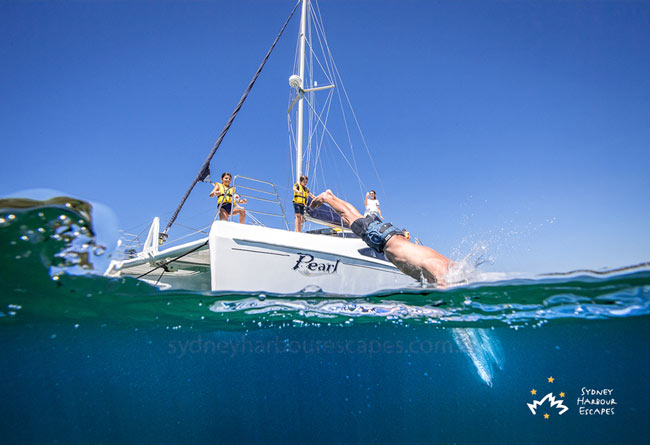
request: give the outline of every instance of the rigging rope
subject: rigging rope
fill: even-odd
[[[334,145],[338,150],[343,158],[346,162],[357,178],[357,179],[363,186],[365,189],[365,186],[358,173],[354,168],[348,159],[332,134],[326,126],[325,128],[325,124],[320,118],[313,106],[309,101],[305,99],[305,101],[313,111],[315,116],[323,127],[324,132],[325,131],[332,141]]]
[[[166,261],[154,268],[145,273],[135,277],[139,279],[153,272],[158,269],[163,268],[163,273],[167,271],[166,269],[169,264],[182,258],[202,248],[210,242],[206,240],[204,243],[181,255],[177,257],[170,260]],[[159,281],[162,276],[162,273],[161,275],[156,283]]]
[[[327,151],[324,147],[324,137],[328,136],[344,161],[349,167],[357,181],[361,194],[366,186],[361,178],[351,127],[355,126],[381,188],[383,191],[383,185],[360,125],[328,43],[317,0],[313,2],[309,12],[311,19],[309,23],[314,26],[308,30],[310,38],[306,40],[306,50],[308,51],[310,64],[304,80],[306,87],[314,87],[314,68],[318,68],[329,84],[339,86],[343,91],[338,88],[330,91],[323,104],[317,104],[317,97],[313,92],[309,92],[302,98],[309,106],[309,129],[307,133],[307,145],[303,152],[305,163],[304,171],[309,176],[318,177],[324,173],[318,170],[322,166],[321,157],[322,153]],[[342,124],[345,131],[342,137],[347,139],[346,147],[350,153],[343,149],[328,127],[328,121],[333,101],[333,94],[335,94],[341,114]],[[290,138],[292,145],[296,142],[293,132],[291,114],[288,121],[290,131],[294,139]],[[290,157],[293,161],[293,147],[289,147]],[[346,112],[344,102],[349,106],[350,114]],[[318,188],[318,183],[312,182],[313,188]],[[289,98],[289,102],[293,101],[293,93]],[[316,49],[320,49],[321,57]]]
[[[333,57],[326,37],[321,14],[318,2],[315,2],[314,14],[316,18],[315,22],[318,28],[320,28],[320,35],[322,35],[325,46],[334,71],[332,74],[334,79],[338,79],[355,122],[358,131],[369,158],[377,179],[378,180],[382,191],[384,191],[384,186],[375,164],[374,159],[371,153],[351,102],[336,63]],[[347,122],[346,124],[346,130],[347,128]]]
[[[288,24],[300,3],[298,0],[292,11],[267,53],[254,76],[248,86],[223,129],[208,156],[201,167],[196,177],[186,192],[178,206],[164,229],[163,233],[166,234],[174,223],[180,211],[196,184],[200,181],[205,179],[209,174],[209,165],[212,158],[216,152],[229,129],[260,74],[265,64]]]

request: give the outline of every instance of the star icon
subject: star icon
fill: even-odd
[[[561,392],[560,395],[560,397],[564,398],[565,397],[565,393],[563,392]]]
[[[554,381],[554,379],[552,376],[548,378],[548,382],[551,383],[555,382]]]
[[[534,389],[533,389],[530,391],[532,395],[536,395],[537,391]]]
[[[549,419],[550,415],[549,417],[549,414],[545,413],[547,414],[544,414],[544,418],[547,419]]]

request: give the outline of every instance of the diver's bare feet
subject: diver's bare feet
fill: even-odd
[[[314,209],[319,207],[323,205],[325,201],[325,196],[326,198],[327,194],[331,194],[330,190],[326,190],[326,191],[320,194],[311,201],[310,208]]]

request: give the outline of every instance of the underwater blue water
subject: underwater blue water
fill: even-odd
[[[3,443],[92,442],[197,443],[290,443],[306,441],[313,443],[511,443],[644,443],[647,437],[648,353],[648,320],[640,319],[575,322],[514,331],[505,327],[490,332],[503,345],[504,370],[495,372],[492,387],[485,385],[465,355],[454,345],[447,329],[422,326],[371,325],[347,327],[306,327],[235,332],[211,331],[198,333],[144,329],[118,329],[48,324],[2,328],[0,406]],[[614,415],[580,415],[576,403],[582,388],[611,389],[616,402]],[[541,391],[564,391],[568,412],[545,419],[527,409],[533,387]],[[433,342],[431,351],[426,343],[411,353],[394,353],[381,346],[378,352],[362,351],[358,345],[379,342]],[[344,352],[326,352],[310,345],[330,341],[354,344]],[[211,341],[243,345],[243,350],[213,349]],[[271,346],[255,349],[258,342]],[[291,342],[291,351],[281,348]]]
[[[351,299],[319,294],[280,296],[163,291],[137,281],[82,274],[87,260],[97,254],[90,223],[81,202],[67,207],[51,203],[44,206],[0,211],[0,413],[0,440],[4,443],[453,443],[647,443],[648,398],[650,273],[647,265],[607,274],[589,273],[468,285],[455,289],[383,294]],[[532,412],[528,405],[551,393],[556,406],[547,402]],[[589,391],[600,391],[601,395],[584,395]]]

